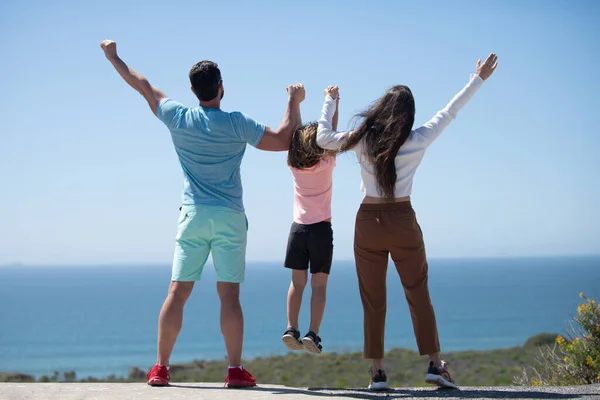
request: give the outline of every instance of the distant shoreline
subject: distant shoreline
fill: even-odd
[[[534,364],[540,346],[552,345],[557,336],[556,334],[543,333],[528,339],[524,345],[490,350],[471,350],[443,353],[459,375],[464,374],[466,370],[475,370],[473,374],[465,374],[466,381],[460,383],[466,385],[490,384],[497,385],[507,385],[512,383],[512,378]],[[363,368],[367,363],[361,352],[324,353],[317,356],[304,352],[288,352],[288,354],[244,359],[244,365],[257,376],[263,376],[264,383],[279,384],[286,385],[292,383],[282,372],[293,366],[298,368],[298,385],[302,383],[303,376],[314,376],[315,370],[322,369],[325,377],[331,367],[345,376],[336,376],[337,383],[329,381],[325,378],[319,383],[342,387],[358,379],[358,373],[364,374]],[[36,376],[17,372],[0,372],[0,382],[141,382],[145,380],[146,369],[151,366],[131,366],[128,376],[117,376],[113,374],[102,377],[78,377],[75,371],[58,371],[51,375]],[[170,365],[173,381],[218,381],[227,365],[226,360],[194,360],[189,362]],[[418,376],[427,359],[420,356],[414,351],[401,348],[394,348],[386,352],[385,363],[393,370],[400,367],[402,371],[414,370],[414,374],[402,373],[407,380],[402,384],[418,385],[418,380],[412,381],[408,379],[413,375]],[[481,375],[477,372],[482,369],[488,372],[484,381],[480,381]]]

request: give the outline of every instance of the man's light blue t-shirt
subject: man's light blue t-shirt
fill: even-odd
[[[228,207],[240,211],[244,211],[243,200],[243,192],[240,173],[240,167],[247,143],[256,148],[264,133],[266,127],[240,112],[227,112],[217,109],[199,107],[189,108],[168,98],[160,101],[157,108],[156,115],[169,129],[184,175],[183,205],[215,205]]]

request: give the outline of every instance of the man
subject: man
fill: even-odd
[[[218,65],[209,61],[202,61],[193,66],[189,75],[192,91],[199,100],[199,107],[189,108],[168,98],[163,92],[152,86],[142,75],[131,69],[118,57],[115,41],[105,40],[100,44],[107,58],[124,80],[144,97],[153,113],[168,127],[184,174],[183,200],[179,219],[171,282],[167,297],[160,312],[158,328],[158,352],[156,364],[147,375],[149,386],[165,386],[169,384],[169,359],[181,328],[184,305],[192,291],[195,281],[199,280],[206,261],[211,251],[217,278],[217,289],[221,304],[221,329],[227,350],[229,365],[226,381],[227,387],[247,387],[256,385],[255,379],[241,364],[243,336],[243,317],[239,299],[239,284],[244,280],[247,222],[243,206],[240,166],[247,144],[266,151],[285,151],[289,149],[292,133],[300,123],[300,104],[305,98],[304,85],[298,84],[288,87],[288,100],[287,109],[279,129],[275,131],[238,112],[224,112],[219,107],[224,94],[223,83]]]

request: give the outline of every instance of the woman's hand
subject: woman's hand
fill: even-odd
[[[325,96],[330,96],[332,99],[337,100],[339,96],[339,87],[337,86],[329,86],[324,90]]]
[[[481,59],[477,60],[476,74],[484,80],[488,79],[492,75],[498,64],[497,60],[497,56],[495,53],[491,53],[482,65],[481,63]]]

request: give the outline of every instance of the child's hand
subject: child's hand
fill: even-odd
[[[330,96],[332,99],[337,100],[338,100],[339,96],[339,87],[337,86],[329,86],[324,90],[325,96]]]

